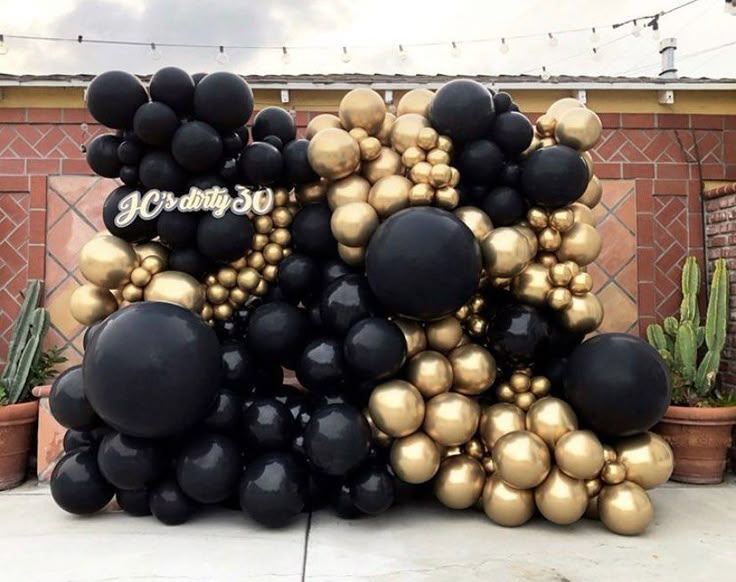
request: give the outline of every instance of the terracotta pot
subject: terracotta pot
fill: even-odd
[[[696,484],[715,484],[723,481],[728,451],[731,444],[731,432],[736,420],[736,407],[705,408],[670,406],[661,422],[654,429],[671,445],[674,455],[674,471],[670,479],[677,481]]]
[[[38,408],[38,401],[33,401],[25,403],[0,407],[0,490],[10,489],[19,485],[25,480],[29,455],[37,418]]]

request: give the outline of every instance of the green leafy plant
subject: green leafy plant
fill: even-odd
[[[705,322],[701,325],[698,301],[700,286],[700,270],[695,257],[687,257],[682,274],[682,300],[679,320],[673,317],[666,317],[662,325],[656,324],[648,325],[647,338],[650,344],[658,350],[670,370],[673,386],[672,404],[691,406],[729,406],[734,400],[734,395],[722,394],[719,389],[718,374],[721,355],[725,345],[729,311],[729,280],[728,267],[725,259],[717,259],[715,264]]]

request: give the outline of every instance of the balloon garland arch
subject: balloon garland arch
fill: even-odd
[[[537,513],[553,523],[570,524],[586,515],[619,534],[641,534],[654,516],[647,490],[669,479],[673,456],[666,442],[649,430],[661,418],[669,401],[670,381],[660,356],[642,340],[621,334],[601,334],[582,341],[602,323],[603,311],[586,268],[602,250],[592,211],[603,194],[589,151],[602,135],[599,117],[574,99],[560,99],[533,126],[506,93],[494,93],[472,80],[451,81],[436,92],[418,88],[405,94],[392,114],[376,91],[361,88],[344,95],[337,115],[321,114],[308,123],[305,139],[297,139],[293,117],[278,107],[263,108],[246,127],[254,108],[252,92],[243,78],[224,72],[193,76],[170,66],[154,74],[147,90],[133,75],[113,70],[92,80],[86,102],[94,118],[117,132],[96,137],[85,149],[94,172],[123,182],[104,202],[105,229],[82,248],[79,267],[86,281],[71,297],[71,314],[86,326],[84,363],[65,372],[52,386],[51,411],[66,428],[65,454],[52,476],[52,494],[60,507],[78,515],[98,512],[115,496],[122,510],[177,525],[208,505],[225,504],[270,527],[285,524],[301,512],[331,506],[343,517],[382,513],[396,503],[429,492],[450,509],[479,508],[497,525],[520,526]],[[138,193],[168,192],[170,207],[150,218],[140,213],[123,225],[118,219]],[[244,191],[269,195],[267,206],[237,211],[233,202]],[[293,370],[300,386],[284,384],[284,369]],[[198,196],[212,207],[186,206]]]

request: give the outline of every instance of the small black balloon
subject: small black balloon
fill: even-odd
[[[296,135],[296,124],[293,117],[288,111],[279,107],[271,106],[263,109],[255,116],[252,128],[252,133],[254,141],[260,141],[269,136],[276,136],[285,144],[295,139]]]
[[[512,101],[511,106],[510,104],[509,110],[515,112],[519,112],[520,110],[520,109],[519,105],[515,102]]]
[[[115,129],[127,129],[133,127],[133,119],[137,109],[148,101],[148,96],[144,87],[136,77],[126,72],[120,71],[109,71],[96,76],[91,82],[86,93],[86,99],[87,107],[91,115],[102,124]]]
[[[247,450],[258,451],[283,450],[287,449],[297,429],[296,423],[290,410],[287,405],[272,398],[256,398],[250,405],[244,408],[241,423],[242,436]]]
[[[292,367],[296,361],[308,339],[309,325],[304,312],[298,308],[286,302],[274,302],[259,306],[250,317],[246,335],[249,348],[255,354],[269,361]]]
[[[253,385],[257,371],[257,363],[256,359],[243,342],[230,340],[222,344],[221,349],[221,354],[223,375],[222,376],[223,387],[240,392],[247,392]]]
[[[367,279],[361,275],[354,274],[344,276],[336,279],[326,287],[322,294],[320,306],[321,320],[324,326],[332,332],[340,336],[344,336],[354,324],[363,319],[371,316],[375,305],[375,299],[370,289]]]
[[[170,269],[187,273],[199,280],[211,266],[211,261],[195,248],[175,248],[170,252],[168,261]]]
[[[586,163],[576,150],[564,145],[554,145],[547,147],[541,148],[531,153],[523,163],[521,180],[522,188],[527,198],[534,204],[549,208],[556,208],[564,206],[573,202],[581,196],[585,190],[588,182],[588,171]]]
[[[535,308],[527,305],[519,304],[513,304],[502,308],[497,311],[491,322],[488,333],[489,344],[494,353],[504,362],[509,365],[525,365],[530,364],[546,342],[549,334],[549,327],[546,318]]]
[[[505,92],[499,91],[493,96],[493,100],[496,114],[502,114],[510,110],[512,102],[512,98],[509,94]]]
[[[138,243],[151,240],[156,237],[158,221],[161,217],[151,220],[146,220],[140,216],[136,216],[132,222],[125,226],[121,227],[115,224],[115,218],[121,213],[120,206],[121,201],[135,191],[131,186],[120,186],[111,192],[106,199],[103,205],[102,212],[103,222],[108,231],[113,235],[132,243]]]
[[[104,478],[98,467],[96,457],[96,451],[89,448],[83,448],[67,454],[61,458],[54,468],[50,482],[51,494],[56,504],[64,510],[72,514],[85,515],[95,513],[103,509],[112,498],[115,490]]]
[[[495,115],[493,98],[486,87],[474,81],[465,79],[458,79],[445,84],[436,92],[429,109],[429,117],[432,126],[441,134],[446,135],[458,143],[467,142],[487,135],[492,125]]]
[[[184,189],[186,184],[187,178],[186,172],[178,165],[170,153],[160,150],[148,152],[143,158],[139,167],[139,177],[142,184],[149,189],[155,189],[169,191],[176,193],[181,193]]]
[[[369,515],[377,515],[384,512],[393,504],[395,496],[395,486],[393,477],[383,468],[373,466],[369,466],[359,470],[355,476],[351,479],[349,487],[351,500],[357,509]]]
[[[489,216],[494,227],[505,226],[511,226],[521,219],[526,213],[526,206],[524,198],[518,190],[508,186],[498,186],[489,190],[478,206]]]
[[[270,135],[265,137],[262,141],[267,144],[271,145],[280,151],[283,149],[283,144],[282,140],[278,137],[274,135]]]
[[[122,141],[118,147],[117,153],[119,161],[123,164],[130,165],[137,165],[142,158],[145,152],[145,146],[136,138],[129,138]]]
[[[243,125],[233,130],[241,139],[243,146],[248,144],[250,140],[250,129],[245,125]]]
[[[290,142],[285,145],[282,152],[284,163],[285,178],[290,182],[296,184],[305,184],[318,181],[319,177],[308,162],[307,151],[309,145],[309,141],[305,139],[299,139]]]
[[[340,476],[359,466],[366,457],[370,447],[370,429],[364,417],[358,409],[348,404],[331,404],[315,410],[311,419],[304,432],[306,450],[310,460],[316,468],[329,475]]]
[[[516,156],[525,150],[531,143],[534,133],[533,124],[522,114],[514,111],[510,111],[496,116],[490,136],[493,141],[502,149],[507,156]]]
[[[297,253],[293,253],[282,261],[279,265],[279,277],[278,281],[279,287],[288,298],[291,301],[299,302],[318,292],[320,284],[320,274],[318,265],[315,260],[308,256]]]
[[[327,388],[336,386],[343,379],[344,373],[343,348],[341,342],[335,339],[327,338],[318,338],[308,343],[301,356],[296,372],[297,377],[302,385],[309,390],[318,391]]]
[[[338,258],[324,260],[322,264],[321,271],[321,285],[323,289],[325,288],[334,281],[344,276],[357,273],[355,270]]]
[[[150,145],[159,147],[168,145],[179,126],[179,120],[174,110],[164,103],[154,102],[150,102],[140,107],[135,115],[134,122],[135,135],[142,141]]]
[[[99,423],[99,418],[87,398],[85,391],[82,366],[73,366],[61,373],[54,381],[51,387],[49,401],[50,410],[55,419],[63,426],[70,429],[83,430],[92,428]]]
[[[195,436],[184,446],[177,460],[176,471],[177,481],[183,492],[192,499],[199,502],[208,504],[221,502],[228,498],[237,485],[241,471],[240,451],[233,441],[225,435],[212,433],[202,433]]]
[[[333,507],[337,515],[342,519],[354,519],[360,517],[362,513],[355,505],[352,498],[350,487],[347,483],[342,483],[336,493],[335,493],[332,501]]]
[[[356,323],[349,331],[345,338],[344,345],[345,362],[358,377],[371,380],[379,380],[386,379],[398,373],[405,362],[407,348],[403,334],[396,324],[383,318],[367,318]]]
[[[188,247],[193,246],[196,240],[197,231],[200,219],[202,214],[195,212],[183,212],[177,209],[160,213],[156,225],[157,233],[163,243],[171,247]]]
[[[69,429],[65,432],[63,440],[63,448],[66,453],[80,448],[91,447],[97,447],[101,439],[110,431],[105,427],[100,427],[90,430],[79,430]]]
[[[494,142],[486,139],[479,139],[466,144],[461,151],[457,160],[457,166],[463,181],[470,184],[490,186],[494,185],[497,181],[503,166],[504,158],[502,151]]]
[[[298,252],[313,256],[331,257],[336,254],[337,243],[333,236],[330,224],[331,216],[331,209],[324,203],[313,203],[305,206],[297,213],[291,227],[294,249]]]
[[[231,433],[239,426],[242,409],[242,398],[237,392],[227,389],[221,389],[218,393],[212,410],[208,416],[204,419],[204,427],[215,432],[227,433]]]
[[[277,148],[270,144],[262,141],[258,141],[246,146],[243,150],[238,162],[238,168],[240,175],[246,183],[254,186],[263,185],[270,185],[280,180],[283,172],[283,159],[281,153]]]
[[[185,71],[176,67],[171,66],[162,68],[155,73],[150,80],[149,89],[152,99],[166,104],[170,107],[180,116],[188,114],[192,111],[195,83],[192,77]]]
[[[97,452],[97,460],[99,468],[106,480],[118,489],[141,489],[151,484],[161,473],[164,468],[163,459],[161,452],[154,442],[113,432],[103,438]]]
[[[245,144],[243,142],[239,134],[233,131],[225,134],[221,136],[224,154],[226,155],[234,156],[240,153]]]
[[[135,165],[123,165],[120,170],[120,178],[123,183],[128,186],[134,187],[139,184],[139,178],[138,167]]]
[[[206,77],[207,73],[201,72],[192,75],[192,78],[194,82],[195,86],[199,84],[200,81]]]
[[[149,507],[151,512],[158,520],[166,525],[179,525],[185,523],[190,518],[194,508],[194,504],[183,492],[174,478],[168,478],[152,488],[149,494]]]
[[[119,177],[121,165],[118,155],[118,148],[122,142],[121,138],[113,134],[106,134],[95,137],[86,147],[86,160],[92,170],[98,175],[109,178],[115,178]]]
[[[212,126],[200,121],[192,121],[181,125],[173,136],[171,144],[171,149],[173,157],[182,167],[191,172],[205,172],[214,166],[219,160],[223,152],[223,145],[220,135]]]
[[[227,72],[219,71],[207,75],[196,84],[194,95],[194,109],[196,118],[206,122],[221,130],[235,130],[247,122],[253,110],[254,105],[253,94],[249,86],[240,76]]]
[[[204,256],[214,261],[227,262],[235,260],[245,255],[251,244],[255,230],[249,217],[228,211],[224,216],[218,218],[211,214],[206,214],[200,219],[197,232],[197,248]]]
[[[149,503],[149,491],[146,489],[140,489],[136,490],[117,490],[115,496],[117,502],[121,509],[127,514],[134,517],[142,517],[151,515]]]

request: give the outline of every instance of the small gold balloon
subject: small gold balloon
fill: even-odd
[[[274,205],[277,207],[284,206],[288,204],[290,199],[290,195],[289,190],[283,187],[279,187],[274,190]]]
[[[338,243],[338,254],[343,261],[350,266],[359,266],[363,264],[365,257],[365,247],[351,247]]]
[[[201,315],[204,320],[210,320],[214,317],[214,313],[213,306],[207,303],[206,303],[201,312]]]
[[[593,285],[593,281],[591,275],[586,272],[580,272],[573,277],[569,285],[569,289],[573,294],[580,295],[591,292]]]
[[[120,288],[130,280],[131,273],[138,263],[138,257],[130,243],[118,237],[103,234],[95,237],[88,241],[82,248],[80,253],[79,264],[82,274],[88,281],[94,285],[108,289]]]
[[[581,156],[585,162],[588,170],[588,180],[592,179],[594,172],[594,162],[591,155],[589,151],[585,151],[581,153]]]
[[[441,452],[441,457],[443,460],[452,456],[463,454],[463,448],[460,446],[452,446],[448,447],[443,447],[443,450]]]
[[[530,392],[523,392],[525,393],[516,394],[514,398],[514,404],[526,412],[536,400],[536,396]]]
[[[411,113],[427,116],[430,105],[434,97],[434,93],[428,89],[418,88],[409,91],[402,96],[397,105],[397,115],[400,116]]]
[[[541,139],[540,143],[540,147],[549,147],[555,145],[557,143],[554,137],[546,137]]]
[[[442,188],[448,185],[452,175],[450,167],[446,164],[442,163],[440,164],[432,165],[430,172],[429,179],[431,185],[437,188]]]
[[[157,274],[161,272],[165,269],[165,262],[156,256],[149,256],[141,261],[141,267],[149,271],[153,275]]]
[[[604,445],[604,459],[606,463],[611,463],[617,461],[617,452],[614,447],[608,445]]]
[[[362,166],[361,172],[366,179],[372,184],[376,183],[382,177],[398,174],[401,169],[401,159],[399,154],[390,147],[383,147],[379,156],[375,160],[364,162]]]
[[[392,148],[400,154],[404,152],[407,148],[418,145],[417,143],[418,135],[421,129],[429,127],[429,122],[425,116],[414,113],[408,113],[398,117],[394,123],[391,132],[391,142]]]
[[[468,455],[460,454],[445,459],[441,464],[434,481],[434,494],[443,505],[453,509],[465,509],[475,504],[481,495],[485,481],[485,473],[480,463]]]
[[[449,391],[453,383],[453,370],[447,358],[439,352],[428,350],[418,353],[409,360],[405,368],[406,379],[419,390],[423,397],[430,398],[438,394]]]
[[[308,184],[297,186],[295,190],[295,196],[298,201],[304,204],[321,201],[325,196],[329,183],[329,181],[322,178],[319,181]]]
[[[473,206],[465,206],[456,209],[454,213],[471,231],[477,240],[481,240],[492,230],[493,226],[490,219],[486,213],[479,209]]]
[[[338,242],[351,247],[361,247],[366,245],[379,224],[378,214],[372,205],[366,202],[352,202],[337,207],[331,216],[331,230]]]
[[[381,127],[376,136],[379,140],[382,146],[390,146],[390,138],[391,130],[396,119],[396,115],[388,111],[385,116]]]
[[[440,149],[449,153],[452,153],[453,149],[453,143],[450,137],[444,135],[440,135],[437,140],[436,147]]]
[[[482,493],[483,509],[490,520],[499,525],[507,527],[516,527],[524,524],[534,515],[535,509],[534,496],[532,491],[513,488],[494,474],[487,480]]]
[[[555,210],[549,215],[549,223],[551,227],[563,233],[570,229],[573,225],[575,221],[575,217],[571,208],[568,207]]]
[[[559,439],[565,434],[578,428],[577,418],[570,405],[560,399],[552,397],[546,397],[539,400],[532,405],[526,416],[526,429],[541,437],[548,446],[553,449]]]
[[[370,161],[376,159],[380,155],[382,146],[380,141],[374,137],[368,137],[359,142],[359,146],[362,160]]]
[[[571,281],[573,274],[569,266],[563,263],[559,263],[549,268],[549,273],[550,279],[555,286],[567,286]]]
[[[492,277],[512,277],[520,273],[531,259],[533,254],[526,237],[516,229],[511,227],[503,227],[492,230],[480,243],[486,269]]]
[[[415,165],[420,162],[425,161],[426,155],[424,151],[418,147],[413,146],[406,149],[403,153],[401,157],[402,164],[407,168],[411,168]]]
[[[509,403],[513,403],[515,399],[516,394],[513,390],[508,383],[504,382],[497,385],[496,392],[497,398],[502,402]]]
[[[557,264],[557,258],[554,253],[540,252],[534,257],[538,263],[548,268],[550,268]]]
[[[425,151],[429,151],[435,149],[448,155],[448,159],[449,161],[449,156],[448,152],[437,147],[439,138],[438,132],[431,127],[426,127],[419,130],[417,137],[417,145]]]
[[[363,415],[371,430],[371,438],[373,442],[378,444],[381,446],[386,447],[390,446],[393,441],[392,437],[380,430],[375,424],[370,414],[369,410],[366,408],[362,411]]]
[[[340,120],[338,117],[332,114],[320,114],[313,118],[308,124],[306,128],[305,135],[306,139],[310,140],[321,130],[329,128],[336,128],[340,129],[342,128]]]
[[[289,230],[285,228],[277,228],[272,231],[269,236],[270,241],[279,245],[283,247],[287,245],[291,242],[291,234]]]
[[[546,137],[554,135],[554,133],[556,122],[555,118],[547,114],[544,114],[538,118],[536,125],[536,130],[541,136]]]
[[[249,296],[246,292],[236,287],[230,290],[229,300],[233,303],[237,305],[241,305],[245,303]]]
[[[368,407],[375,424],[379,429],[393,437],[400,437],[407,436],[416,431],[421,426],[425,413],[425,405],[421,393],[411,383],[401,380],[391,380],[376,387],[371,394]]]
[[[535,134],[532,139],[529,145],[519,156],[523,159],[529,156],[533,152],[540,148],[542,145],[542,139],[539,135]]]
[[[124,285],[122,290],[121,295],[124,301],[131,302],[135,302],[143,300],[143,289],[131,283]]]
[[[557,311],[560,311],[570,306],[573,297],[569,289],[561,287],[556,287],[549,291],[546,298],[548,306]]]
[[[430,176],[432,168],[431,164],[427,162],[419,162],[411,168],[409,175],[412,181],[416,184],[430,184]]]
[[[357,127],[364,129],[368,134],[373,135],[377,134],[382,126],[386,112],[386,107],[383,99],[377,92],[366,88],[358,88],[350,91],[341,100],[338,113],[341,124],[347,130]]]
[[[651,432],[649,432],[623,439],[616,444],[617,460],[624,466],[626,473],[626,479],[646,489],[652,489],[666,482],[672,474],[674,463],[674,459],[672,450],[668,443],[660,436]]]
[[[84,325],[88,326],[107,317],[118,309],[118,303],[114,296],[108,289],[90,284],[84,284],[76,289],[72,294],[69,301],[70,311],[75,320]]]
[[[481,461],[481,463],[487,475],[492,475],[495,471],[495,465],[491,456],[484,456]]]
[[[426,324],[425,331],[429,348],[444,353],[448,352],[457,346],[463,335],[463,328],[459,321],[453,316],[449,316],[442,319],[429,322]]]
[[[597,496],[600,492],[602,487],[602,483],[600,479],[596,478],[590,479],[585,481],[584,483],[588,497],[593,497]]]
[[[269,242],[269,237],[265,234],[255,234],[252,239],[251,248],[257,251],[262,251]]]
[[[543,376],[536,376],[531,378],[530,385],[530,390],[532,394],[539,398],[546,396],[550,393],[551,389],[551,383],[549,379]]]
[[[398,318],[393,321],[399,328],[404,336],[405,341],[407,348],[407,358],[411,358],[426,349],[427,345],[427,341],[425,331],[421,324],[415,321],[401,318]]]
[[[233,313],[233,307],[228,303],[222,303],[224,304],[217,305],[213,307],[213,314],[215,319],[220,320],[226,320],[231,318]]]
[[[571,260],[582,266],[592,263],[596,259],[600,253],[602,246],[601,238],[597,230],[593,226],[583,223],[576,223],[562,238],[561,244],[557,251],[557,255],[560,261],[564,261]]]
[[[264,256],[261,252],[253,252],[247,257],[248,266],[255,269],[259,271],[265,267],[266,263]]]
[[[245,291],[251,291],[257,286],[260,280],[260,275],[256,269],[249,267],[247,267],[238,272],[237,283],[238,287]]]
[[[587,150],[596,145],[600,139],[602,131],[602,124],[600,119],[596,113],[589,109],[585,108],[575,108],[569,110],[560,117],[555,127],[555,137],[559,143],[581,151]]]
[[[525,392],[529,390],[531,385],[530,377],[528,374],[520,372],[513,372],[509,378],[509,384],[512,389],[516,393],[520,393]]]
[[[598,177],[594,175],[589,181],[585,191],[577,201],[593,209],[600,201],[602,197],[602,186]]]
[[[215,285],[208,286],[206,290],[206,300],[215,305],[221,304],[227,301],[229,294],[228,290],[220,284],[213,284]]]
[[[626,477],[626,469],[620,462],[609,462],[604,465],[600,474],[601,479],[606,483],[610,485],[615,485],[623,482]]]
[[[135,251],[140,261],[149,256],[156,256],[162,261],[165,266],[168,263],[169,249],[159,242],[149,242],[147,243],[142,243],[135,246]]]
[[[542,265],[535,263],[529,263],[524,270],[513,278],[511,284],[511,290],[515,297],[526,303],[533,305],[540,306],[544,305],[546,301],[547,293],[553,288],[548,276],[549,270]]]
[[[488,323],[486,319],[482,317],[477,315],[472,315],[468,320],[466,325],[467,331],[475,337],[479,337],[485,335],[486,331],[487,331]]]
[[[205,283],[207,286],[211,286],[217,284],[218,282],[216,276],[213,274],[208,274],[205,278]]]
[[[449,361],[451,365],[454,378],[453,389],[461,394],[472,395],[478,395],[489,389],[495,381],[497,370],[495,359],[488,350],[479,345],[471,343],[454,349],[449,353]]]
[[[391,447],[390,456],[391,466],[402,481],[413,484],[423,483],[430,480],[436,474],[440,464],[440,449],[430,437],[423,432],[419,431],[406,437],[395,439]]]
[[[309,163],[316,173],[325,178],[332,180],[343,178],[353,173],[360,159],[360,152],[358,144],[345,130],[334,128],[329,128],[321,131],[311,139],[307,150]]]
[[[270,233],[273,228],[273,221],[270,216],[265,215],[261,215],[254,218],[253,223],[256,233],[262,234],[266,234]]]
[[[596,220],[591,209],[587,206],[579,202],[576,202],[569,206],[569,207],[573,214],[575,223],[584,223],[594,227],[596,226]]]
[[[234,268],[228,267],[224,267],[219,270],[216,277],[219,283],[223,286],[227,288],[232,288],[236,286],[237,280],[237,272]]]
[[[544,481],[550,470],[550,455],[549,450],[543,440],[535,434],[524,430],[505,434],[497,440],[492,451],[493,460],[496,468],[496,475],[511,486],[520,489],[529,489],[537,486]]]
[[[644,532],[653,518],[653,509],[651,501],[646,491],[638,485],[629,481],[616,485],[603,487],[598,497],[598,510],[600,519],[609,530],[621,535],[637,535]]]
[[[479,428],[479,432],[483,442],[491,450],[500,438],[505,435],[517,431],[521,431],[525,429],[525,413],[515,405],[506,403],[497,403],[484,409],[481,418]]]
[[[527,219],[531,227],[536,230],[541,230],[547,227],[549,218],[548,213],[544,209],[536,207],[532,207],[527,213]]]
[[[456,208],[459,203],[459,194],[455,188],[448,186],[442,188],[438,188],[435,193],[435,198],[438,206],[448,210]]]
[[[548,227],[541,230],[538,235],[539,247],[543,250],[549,252],[557,251],[560,247],[562,241],[562,237],[559,231],[558,231],[553,228]]]
[[[205,304],[205,297],[204,286],[189,274],[176,271],[165,271],[154,275],[144,290],[144,301],[159,301],[177,304],[196,313],[200,313]],[[221,290],[224,297],[220,304],[227,299],[228,291],[219,284],[215,286]]]
[[[450,161],[450,155],[446,152],[437,148],[436,148],[429,151],[426,156],[426,160],[433,165],[449,165]]]
[[[431,205],[434,199],[435,191],[428,183],[419,183],[412,186],[409,197],[411,206]]]
[[[560,311],[560,322],[568,329],[580,333],[590,333],[599,327],[602,322],[604,315],[603,307],[600,301],[594,293],[587,293],[581,296],[572,295],[569,305]]]
[[[268,290],[268,283],[262,278],[258,284],[252,292],[253,295],[258,296],[262,296],[266,294]]]
[[[368,202],[375,210],[381,218],[385,218],[398,211],[409,206],[410,191],[412,187],[412,182],[408,179],[399,175],[394,175],[381,178],[371,187],[368,197]]]
[[[143,287],[148,284],[152,277],[151,273],[147,270],[141,267],[137,267],[131,272],[130,279],[132,284],[139,287]]]
[[[354,128],[349,130],[348,134],[349,133],[351,137],[360,143],[364,139],[368,138],[368,133],[363,129],[359,127]]]
[[[474,438],[466,443],[463,448],[464,452],[471,457],[478,460],[482,459],[485,453],[485,448],[481,440],[477,438]]]
[[[562,98],[554,102],[547,110],[546,115],[555,120],[559,121],[563,115],[572,109],[581,109],[585,107],[581,102],[576,99],[569,97]]]
[[[290,225],[293,219],[292,213],[290,212],[288,208],[280,207],[273,210],[271,216],[274,226],[280,228],[286,227]]]
[[[579,520],[584,514],[588,504],[588,495],[583,481],[569,477],[557,467],[553,467],[544,481],[535,489],[534,496],[537,507],[542,515],[551,522],[562,525],[569,525]]]
[[[599,439],[591,431],[583,430],[575,430],[567,433],[558,439],[554,452],[557,465],[564,473],[575,479],[590,480],[597,476],[604,464],[603,447]]]
[[[262,277],[268,282],[275,282],[278,277],[278,267],[273,264],[269,264],[264,267],[261,272]],[[231,299],[232,297],[233,290],[231,290]]]
[[[469,440],[475,432],[479,423],[480,409],[476,401],[458,393],[448,392],[433,397],[427,402],[424,423],[424,431],[438,443],[447,446],[461,445]]]
[[[450,186],[455,187],[457,186],[460,180],[460,175],[459,170],[453,166],[451,166],[451,173]]]

